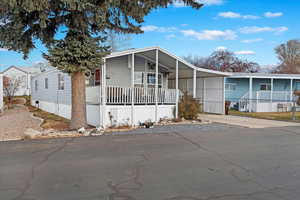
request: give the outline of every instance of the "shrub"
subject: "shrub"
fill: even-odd
[[[201,111],[201,106],[198,100],[194,99],[191,95],[186,94],[188,93],[183,93],[185,94],[181,97],[178,107],[178,114],[180,118],[183,118],[187,120],[193,120],[197,119],[199,114]]]

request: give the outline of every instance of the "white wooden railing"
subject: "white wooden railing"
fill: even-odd
[[[106,91],[106,103],[112,105],[127,105],[132,103],[132,92],[132,88],[128,87],[107,86]],[[156,100],[155,99],[155,88],[151,88],[135,87],[134,89],[134,104],[147,105],[151,104],[155,104]],[[170,89],[158,88],[158,97],[157,102],[160,104],[176,104],[176,89]],[[87,102],[101,103],[102,99],[102,92],[100,87],[96,87],[87,89]],[[181,93],[179,90],[179,94],[181,97]]]

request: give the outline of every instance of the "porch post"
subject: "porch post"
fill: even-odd
[[[290,79],[290,101],[293,102],[293,79]]]
[[[249,112],[252,112],[252,106],[253,92],[253,79],[251,76],[249,79]]]
[[[134,80],[135,76],[134,78],[135,62],[135,55],[133,52],[131,56],[131,60],[132,58],[131,63],[131,126],[134,126],[134,105],[135,97],[134,99],[135,94],[134,89]]]
[[[197,74],[197,70],[195,69],[194,68],[193,75],[193,98],[196,98],[196,94],[197,88],[196,89],[197,85],[197,78],[196,80],[197,76],[196,78]]]
[[[274,84],[274,80],[275,79],[271,78],[271,89],[270,100],[271,104],[273,102],[273,98]],[[271,107],[272,107],[272,106],[271,105]]]
[[[158,123],[158,71],[159,65],[158,60],[159,62],[158,58],[159,60],[159,52],[157,48],[156,53],[156,63],[155,78],[155,122]]]
[[[102,127],[105,128],[106,126],[106,101],[107,99],[106,94],[107,96],[106,89],[106,59],[104,59],[102,67],[102,86],[99,88],[101,88],[102,104],[102,112],[100,108],[100,110],[102,118]]]
[[[178,74],[178,67],[179,63],[177,59],[176,62],[176,79],[175,77],[176,81],[176,104],[175,117],[177,120],[178,116],[178,110],[179,96],[179,82],[178,77],[179,79]]]

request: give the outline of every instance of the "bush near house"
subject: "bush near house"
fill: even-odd
[[[179,118],[183,118],[187,120],[193,120],[197,119],[199,114],[200,114],[201,110],[201,106],[198,100],[194,99],[191,95],[189,95],[186,93],[185,92],[180,101],[178,105],[178,112]]]

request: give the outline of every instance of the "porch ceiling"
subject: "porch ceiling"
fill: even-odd
[[[199,68],[189,63],[183,59],[170,53],[167,51],[159,47],[149,47],[151,48],[137,49],[133,49],[121,52],[112,53],[112,54],[106,57],[106,59],[122,56],[129,55],[134,53],[135,55],[144,57],[149,60],[150,60],[155,63],[156,57],[156,50],[160,51],[159,52],[159,62],[160,66],[166,67],[170,73],[170,79],[175,78],[176,74],[176,61],[177,59],[179,63],[178,67],[179,71],[179,78],[189,78],[193,77],[193,73],[194,69],[197,70],[197,77],[221,77],[228,76],[231,74],[222,72],[200,68]]]

